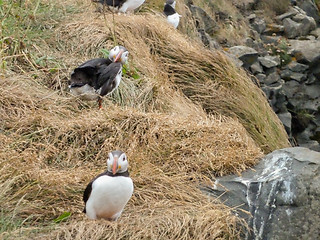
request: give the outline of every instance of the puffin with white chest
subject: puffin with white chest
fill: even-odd
[[[116,150],[111,152],[107,161],[107,171],[99,175],[88,184],[84,192],[83,199],[85,203],[84,213],[91,219],[104,219],[114,221],[118,219],[127,203],[131,197],[134,189],[132,180],[129,176],[128,169],[128,161],[126,155],[123,151]]]
[[[108,59],[102,58],[98,58],[87,61],[76,68],[74,70],[71,74],[69,89],[72,94],[80,97],[86,100],[98,100],[99,108],[101,108],[102,101],[102,97],[111,94],[119,85],[121,81],[122,75],[122,66],[127,62],[129,53],[125,47],[121,46],[117,46],[110,50]]]
[[[164,14],[166,15],[168,23],[172,25],[175,28],[177,28],[179,24],[181,15],[178,14],[175,9],[176,1],[174,0],[167,0],[164,7]]]

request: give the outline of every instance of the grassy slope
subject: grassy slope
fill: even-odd
[[[104,111],[98,111],[96,104],[83,102],[70,96],[66,91],[67,79],[70,71],[82,61],[101,55],[98,50],[103,48],[108,49],[114,45],[112,15],[98,16],[87,1],[71,1],[22,1],[23,5],[3,5],[1,45],[2,71],[0,103],[0,117],[2,121],[0,132],[0,172],[1,238],[52,239],[99,239],[103,238],[120,239],[230,239],[239,238],[241,221],[231,214],[231,210],[214,199],[209,199],[198,190],[198,185],[211,184],[212,177],[232,173],[238,173],[253,165],[261,154],[259,146],[267,152],[287,145],[286,136],[278,120],[269,107],[259,89],[254,86],[244,73],[233,66],[220,54],[209,52],[169,27],[160,16],[145,13],[137,16],[115,16],[117,41],[130,49],[130,65],[118,92],[105,101]],[[87,182],[98,173],[104,170],[108,151],[119,147],[128,153],[136,191],[118,222],[90,221],[81,213],[83,206],[81,200],[82,192]],[[71,212],[71,217],[59,224],[54,224],[53,220],[64,212]],[[138,74],[139,78],[133,78],[133,73]]]

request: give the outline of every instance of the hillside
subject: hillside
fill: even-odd
[[[262,154],[288,145],[287,136],[282,125],[268,104],[263,93],[250,79],[244,71],[237,68],[222,53],[209,51],[198,42],[169,26],[161,15],[151,8],[152,4],[135,15],[98,14],[89,1],[35,1],[31,0],[19,2],[0,2],[2,23],[1,44],[0,145],[0,195],[1,215],[0,237],[4,239],[200,239],[238,239],[245,225],[232,211],[216,199],[210,198],[200,191],[200,186],[211,185],[214,177],[242,171],[254,165]],[[105,168],[108,151],[119,148],[127,153],[130,164],[130,173],[135,185],[134,194],[118,222],[89,221],[83,213],[82,193],[87,183]],[[130,52],[129,65],[118,90],[104,101],[103,109],[99,111],[95,102],[85,102],[70,95],[67,88],[70,72],[83,61],[103,55],[103,49],[108,49],[117,44],[125,46]]]

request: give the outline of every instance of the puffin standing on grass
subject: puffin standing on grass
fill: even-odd
[[[164,14],[166,15],[167,19],[168,22],[175,28],[177,28],[178,27],[181,15],[178,14],[175,10],[176,1],[174,0],[167,0],[167,1],[164,7]]]
[[[103,107],[102,106],[102,97],[111,94],[119,86],[122,76],[122,66],[127,62],[129,53],[125,47],[121,46],[117,46],[110,50],[108,59],[100,58],[92,59],[82,64],[74,70],[71,74],[70,84],[69,87],[72,94],[80,97],[86,100],[98,100],[99,108]]]
[[[84,213],[91,219],[104,219],[114,221],[118,219],[127,203],[133,194],[133,183],[128,172],[128,161],[125,153],[121,151],[117,150],[111,152],[107,161],[107,171],[99,175],[88,184],[84,192],[83,199],[85,203]]]
[[[92,0],[92,1],[97,3],[100,5],[99,9],[103,9],[103,5],[107,5],[110,9],[113,9],[119,12],[124,13],[131,11],[133,11],[142,5],[145,1],[146,0]]]

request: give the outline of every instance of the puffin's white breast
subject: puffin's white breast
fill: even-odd
[[[98,178],[93,182],[92,186],[92,190],[89,198],[86,204],[86,210],[88,217],[93,219],[102,218],[115,220],[118,216],[119,217],[124,207],[129,200],[132,195],[133,191],[133,183],[131,179],[132,178],[120,176],[116,177],[112,177],[104,175]]]
[[[121,7],[119,10],[119,11],[124,13],[128,11],[132,11],[139,7],[140,6],[146,1],[144,0],[127,0]]]
[[[99,96],[95,89],[89,85],[87,83],[86,85],[79,87],[70,87],[70,90],[71,94],[81,97],[82,99],[89,100],[97,100]]]
[[[167,20],[170,24],[174,26],[174,28],[178,28],[177,27],[179,24],[180,19],[180,15],[177,13],[167,16]]]

